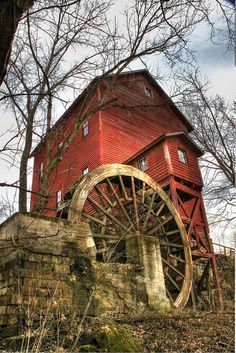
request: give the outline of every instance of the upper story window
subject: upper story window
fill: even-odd
[[[56,204],[58,207],[59,204],[62,200],[62,194],[61,190],[60,190],[56,192]]]
[[[58,151],[59,151],[63,144],[62,140],[58,145]],[[60,160],[62,160],[62,156],[61,155]]]
[[[148,161],[146,157],[142,157],[138,162],[138,166],[140,170],[145,171],[146,171],[149,167]]]
[[[188,164],[187,156],[185,150],[178,148],[178,155],[179,161],[185,164]]]
[[[39,177],[41,178],[43,176],[44,164],[42,161],[39,166]]]
[[[82,133],[83,137],[87,136],[89,132],[89,130],[88,121],[84,123],[82,127]]]
[[[146,87],[144,87],[144,91],[146,96],[150,98],[154,97],[153,96],[153,92],[150,88]]]
[[[89,172],[89,168],[87,167],[83,169],[82,172],[83,176],[87,175]]]

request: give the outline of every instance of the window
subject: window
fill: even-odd
[[[83,169],[82,172],[83,176],[87,175],[89,171],[89,168],[87,167]]]
[[[87,136],[89,132],[88,122],[86,122],[83,124],[82,131],[83,137]]]
[[[62,200],[62,195],[61,190],[60,190],[56,192],[56,204],[58,207],[59,204]]]
[[[146,157],[141,158],[138,162],[138,166],[140,170],[145,171],[148,169],[149,165],[148,166],[148,161]]]
[[[62,140],[58,145],[58,151],[59,151],[63,144]],[[62,160],[62,156],[61,155],[60,160]]]
[[[42,178],[43,174],[44,165],[42,161],[39,166],[39,177]]]
[[[186,152],[183,150],[178,148],[178,153],[179,161],[185,164],[188,164]]]
[[[154,97],[153,96],[153,91],[147,87],[144,87],[144,91],[146,96],[150,98]]]

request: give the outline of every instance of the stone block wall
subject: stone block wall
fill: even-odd
[[[24,328],[32,322],[40,321],[45,313],[49,309],[59,311],[71,310],[76,302],[75,294],[76,280],[72,270],[74,262],[80,257],[93,259],[93,250],[89,243],[91,242],[91,233],[87,224],[68,225],[66,221],[42,218],[19,214],[16,214],[1,225],[0,234],[0,326],[3,334],[7,335],[19,328]]]
[[[58,320],[62,317],[88,315],[99,315],[104,312],[123,313],[132,310],[143,310],[149,306],[150,292],[152,287],[142,264],[102,263],[96,261],[95,243],[88,224],[82,222],[74,224],[62,220],[17,213],[3,223],[0,227],[0,334],[8,336],[20,331],[24,331],[34,325],[41,325],[45,320],[49,321],[52,316]],[[156,278],[152,272],[151,277]]]

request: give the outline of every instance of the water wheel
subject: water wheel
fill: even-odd
[[[140,239],[157,239],[160,247],[165,283],[167,296],[175,307],[184,307],[188,300],[192,282],[192,265],[190,248],[187,239],[185,228],[179,215],[169,197],[157,183],[145,173],[131,166],[120,164],[103,165],[89,173],[81,182],[75,191],[70,205],[68,217],[68,221],[85,221],[89,223],[94,237],[98,261],[111,262],[136,262]],[[129,241],[129,252],[125,245]]]

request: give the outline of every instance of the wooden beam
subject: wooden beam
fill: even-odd
[[[146,234],[150,235],[154,233],[161,228],[161,227],[167,223],[172,219],[173,219],[173,215],[172,214],[168,214],[170,215],[166,216],[165,220],[164,220],[156,226],[147,232]]]
[[[115,223],[127,232],[128,232],[127,226],[126,228],[119,220],[118,220],[111,214],[105,209],[89,196],[87,198],[89,202],[93,205],[94,208],[95,206],[95,209],[98,209],[109,218]]]
[[[84,211],[82,211],[82,216],[86,217],[86,218],[91,220],[104,226],[106,223],[103,221],[93,216],[92,216]]]
[[[184,246],[180,244],[177,243],[165,242],[160,241],[160,246],[167,246],[180,248],[184,248]]]
[[[139,224],[138,208],[137,204],[137,200],[135,188],[134,178],[135,177],[131,176],[131,184],[133,197],[133,201],[135,214],[136,223],[135,221],[136,226],[135,227],[138,232],[139,232],[140,229]]]
[[[143,225],[143,229],[145,229],[147,225],[148,220],[150,216],[153,206],[154,200],[156,196],[156,195],[155,191],[152,195],[150,204],[149,205],[145,218]]]
[[[125,187],[122,176],[119,174],[118,176],[122,190],[123,193],[125,198],[127,201],[131,199],[129,198],[127,193]]]
[[[188,240],[190,240],[191,234],[196,221],[197,215],[198,213],[201,200],[199,199],[197,199],[195,204],[194,211],[193,213],[191,222],[188,230],[187,235]]]
[[[106,200],[110,207],[113,207],[114,205],[114,204],[108,197],[100,188],[98,185],[95,185],[94,187],[95,189],[99,195],[100,196]],[[102,198],[101,200],[103,201]]]
[[[108,177],[107,179],[106,177],[106,180],[117,201],[121,208],[126,218],[131,226],[131,228],[133,228],[133,224],[123,204],[119,197],[119,196],[116,191],[111,182]]]

